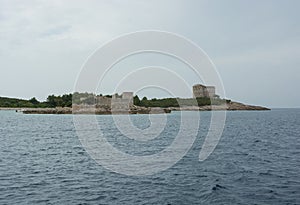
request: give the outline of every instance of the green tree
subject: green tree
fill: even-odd
[[[140,103],[141,106],[147,106],[148,102],[148,101],[147,97],[143,97]]]
[[[72,94],[66,94],[61,97],[62,99],[62,106],[65,107],[71,107],[72,106],[72,102],[73,96]]]
[[[138,96],[136,94],[133,99],[134,106],[135,105],[140,106],[141,104],[141,102]]]
[[[56,107],[57,105],[57,103],[56,96],[52,95],[49,95],[47,98],[47,103],[49,106],[50,107]]]
[[[29,102],[33,104],[34,105],[38,105],[40,102],[34,97],[30,99]]]

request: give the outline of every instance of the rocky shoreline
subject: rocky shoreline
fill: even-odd
[[[235,102],[231,102],[226,104],[220,105],[213,105],[199,106],[195,106],[177,107],[171,107],[170,109],[173,111],[207,111],[222,110],[226,110],[230,111],[241,110],[239,111],[246,110],[261,111],[266,110],[270,110],[270,109],[265,107],[259,106],[248,105],[241,103]]]
[[[127,110],[112,110],[109,108],[96,108],[93,106],[88,107],[88,106],[81,107],[81,106],[66,107],[48,108],[0,108],[0,110],[16,110],[17,112],[21,112],[25,114],[93,114],[100,115],[123,114],[154,114],[171,113],[171,111],[204,111],[223,110],[227,110],[231,111],[238,110],[251,110],[256,111],[271,110],[265,107],[259,106],[248,105],[241,103],[235,102],[231,102],[226,104],[220,105],[195,106],[175,107],[164,108],[156,107],[149,108],[137,106],[132,106]]]
[[[113,110],[109,108],[96,108],[93,106],[85,106],[83,107],[73,106],[73,108],[67,107],[61,108],[63,107],[51,108],[27,108],[18,110],[18,112],[21,112],[25,114],[91,114],[102,115],[123,114],[155,114],[170,113],[172,109],[166,108],[150,108],[135,106],[129,107],[131,108],[127,110],[121,109],[115,109]]]

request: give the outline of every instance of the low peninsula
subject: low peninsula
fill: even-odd
[[[147,97],[140,98],[132,92],[124,92],[121,94],[106,95],[90,93],[82,93],[76,92],[72,94],[66,94],[61,96],[49,95],[45,102],[40,102],[34,97],[28,100],[0,97],[0,109],[13,109],[21,112],[25,114],[150,114],[169,113],[172,111],[200,111],[223,110],[271,110],[268,108],[259,106],[247,105],[238,102],[234,102],[228,99],[223,99],[216,95],[214,86],[207,86],[200,84],[193,85],[193,98],[167,98],[159,99],[155,98],[151,99],[147,99]]]
[[[134,96],[132,105],[121,100],[113,101],[111,96],[105,96],[88,93],[75,93],[73,94],[68,94],[60,96],[55,96],[53,95],[49,96],[45,102],[40,102],[33,98],[29,100],[25,100],[10,98],[6,98],[0,97],[0,110],[15,110],[27,114],[148,114],[169,113],[172,111],[200,111],[223,110],[270,110],[269,108],[258,106],[248,105],[241,103],[223,99],[213,99],[204,97],[200,98],[192,98],[184,99],[178,98],[148,99],[145,97],[140,100],[138,96]],[[111,105],[103,104],[103,101],[111,102]],[[80,97],[79,99],[75,96]]]

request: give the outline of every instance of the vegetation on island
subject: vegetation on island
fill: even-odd
[[[11,108],[43,108],[66,107],[71,107],[73,103],[77,104],[81,104],[94,105],[96,102],[95,98],[100,96],[109,98],[113,97],[111,95],[107,95],[103,96],[103,94],[97,95],[90,93],[80,93],[76,92],[72,94],[56,95],[49,95],[46,101],[42,102],[39,101],[34,97],[28,100],[4,97],[0,97],[0,107]],[[219,105],[224,104],[230,102],[230,100],[222,99],[217,97],[212,99],[207,97],[197,98],[196,99],[192,98],[183,99],[181,98],[165,98],[159,99],[155,98],[151,99],[147,99],[147,97],[143,97],[141,100],[137,95],[133,97],[133,102],[135,106],[150,107],[160,107],[164,108],[171,107],[188,106],[192,106]]]
[[[0,107],[9,108],[18,108],[22,107],[31,108],[39,107],[40,108],[47,107],[49,106],[45,103],[43,103],[39,102],[36,98],[31,98],[30,100],[18,99],[14,98],[0,97]]]
[[[228,100],[217,98],[212,98],[204,97],[193,99],[195,98],[188,98],[184,99],[180,98],[168,98],[158,99],[154,98],[152,99],[148,99],[144,96],[141,101],[138,96],[134,96],[134,104],[139,106],[150,107],[161,107],[165,108],[170,107],[191,106],[196,106],[215,105],[221,105],[227,103],[225,102],[230,102],[230,100]]]
[[[67,94],[61,96],[49,95],[46,101],[45,102],[41,102],[39,101],[34,97],[28,100],[14,98],[0,97],[0,107],[7,108],[45,108],[64,107],[71,107],[72,105],[72,94]]]

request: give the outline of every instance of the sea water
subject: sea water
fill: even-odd
[[[201,112],[201,121],[198,135],[193,145],[186,155],[177,163],[169,169],[147,176],[128,176],[113,172],[100,165],[90,157],[80,142],[75,129],[72,115],[27,115],[10,111],[0,111],[0,204],[279,204],[300,204],[300,109],[274,109],[270,111],[232,111],[228,112],[223,134],[214,152],[205,161],[199,162],[199,152],[207,133],[210,120],[210,112]],[[180,112],[173,112],[167,116],[167,124],[160,136],[147,142],[137,142],[122,135],[114,125],[112,116],[96,116],[97,120],[101,126],[107,141],[120,150],[135,155],[150,155],[160,151],[170,144],[178,132],[180,125]],[[131,120],[139,129],[145,129],[151,125],[148,115],[131,115]]]

